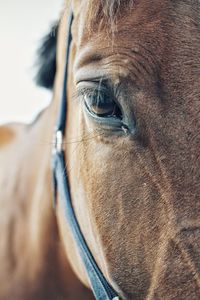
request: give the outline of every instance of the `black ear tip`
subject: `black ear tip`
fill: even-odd
[[[37,56],[36,65],[37,70],[36,74],[35,79],[36,84],[42,87],[44,87],[48,89],[52,89],[53,88],[56,71],[56,48],[57,44],[58,26],[58,22],[51,27],[51,31],[43,38],[42,43],[37,52]]]

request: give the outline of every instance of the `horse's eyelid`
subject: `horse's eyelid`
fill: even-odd
[[[106,95],[108,94],[104,88],[94,88],[88,87],[84,87],[77,90],[77,97],[84,97],[86,95],[90,96],[93,95],[100,93],[104,93]]]

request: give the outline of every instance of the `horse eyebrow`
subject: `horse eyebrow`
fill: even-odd
[[[37,55],[36,60],[36,74],[34,79],[37,85],[48,89],[52,89],[53,88],[56,71],[56,53],[57,41],[59,22],[56,22],[56,23],[52,25],[48,33],[42,39],[41,45],[39,47],[36,54]]]

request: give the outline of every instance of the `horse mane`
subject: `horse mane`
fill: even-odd
[[[44,87],[48,89],[52,89],[53,88],[56,71],[56,54],[57,38],[58,32],[59,22],[56,22],[51,28],[48,34],[47,35],[43,37],[41,44],[37,52],[36,66],[37,68],[35,79],[36,84],[39,86]]]

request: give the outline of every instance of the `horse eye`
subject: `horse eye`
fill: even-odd
[[[97,93],[97,96],[94,92],[94,94],[90,95],[85,94],[84,98],[85,104],[88,110],[93,114],[99,117],[106,118],[104,117],[110,118],[108,117],[122,118],[122,114],[121,111],[117,105],[111,98],[112,97],[103,93]]]

